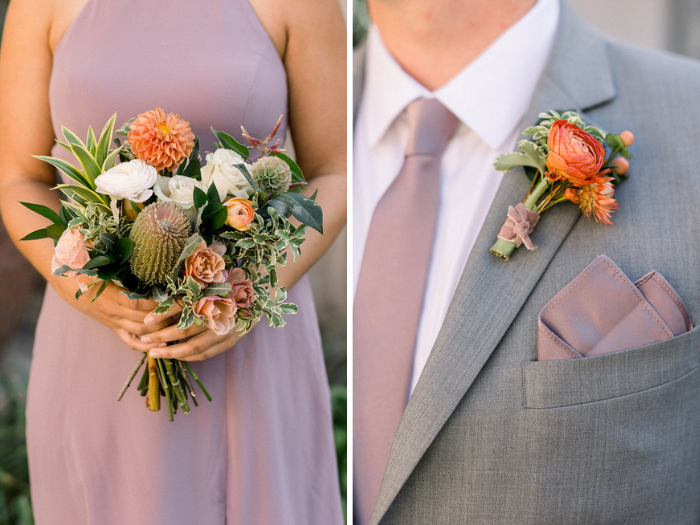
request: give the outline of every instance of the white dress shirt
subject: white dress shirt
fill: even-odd
[[[503,175],[492,167],[498,154],[513,150],[523,128],[522,121],[550,53],[558,23],[560,6],[558,0],[538,0],[535,6],[446,84],[431,92],[406,73],[387,50],[376,27],[370,27],[366,50],[365,88],[355,127],[354,148],[354,245],[353,274],[356,289],[366,240],[375,206],[398,174],[403,162],[408,136],[408,127],[404,110],[409,103],[420,97],[435,97],[461,120],[442,157],[440,199],[436,231],[416,340],[410,392],[414,389],[439,332],[463,269],[497,191]]]

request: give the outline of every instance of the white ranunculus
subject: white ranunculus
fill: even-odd
[[[186,213],[191,220],[197,217],[197,211],[194,205],[193,194],[195,186],[206,193],[205,185],[194,179],[189,177],[178,175],[171,177],[165,177],[161,176],[156,183],[153,189],[159,201],[172,202],[181,207]]]
[[[158,178],[158,173],[156,169],[145,162],[137,159],[128,162],[119,164],[110,169],[98,176],[95,180],[96,190],[100,193],[112,196],[118,199],[127,199],[133,202],[141,203],[150,198],[153,193],[152,188]]]
[[[235,164],[241,164],[246,162],[237,152],[226,149],[218,149],[212,154],[210,153],[206,155],[207,164],[201,168],[202,183],[208,188],[214,181],[222,203],[226,200],[228,193],[231,193],[234,197],[247,198],[253,193],[253,189],[243,174],[235,166]]]

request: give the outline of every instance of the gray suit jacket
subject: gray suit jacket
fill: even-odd
[[[613,216],[614,227],[588,222],[573,204],[561,204],[544,214],[531,238],[540,249],[530,252],[521,247],[507,263],[488,253],[504,220],[507,207],[522,200],[529,183],[521,172],[506,174],[467,263],[442,329],[397,430],[371,524],[700,524],[700,372],[698,368],[700,328],[661,343],[593,358],[537,362],[537,316],[542,307],[598,255],[607,254],[633,281],[654,268],[667,278],[687,304],[695,325],[700,321],[700,71],[699,63],[657,52],[643,51],[607,41],[580,21],[564,4],[554,49],[523,124],[533,125],[540,111],[578,109],[585,120],[611,132],[634,131],[631,177],[615,191],[621,207]]]

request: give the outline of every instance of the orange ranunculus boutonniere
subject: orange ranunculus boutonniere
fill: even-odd
[[[633,143],[634,137],[630,131],[624,131],[618,135],[606,134],[596,127],[584,124],[579,114],[573,111],[562,112],[551,111],[539,114],[540,124],[525,129],[523,134],[532,136],[532,140],[522,140],[518,144],[519,151],[500,155],[493,164],[498,171],[508,171],[521,165],[531,181],[530,189],[523,202],[509,208],[506,221],[491,252],[507,261],[515,249],[523,243],[530,251],[537,248],[529,237],[543,212],[558,203],[568,201],[578,204],[584,216],[611,225],[610,214],[617,210],[619,204],[614,197],[615,187],[628,176],[630,154],[626,148]],[[606,144],[610,150],[606,159]]]

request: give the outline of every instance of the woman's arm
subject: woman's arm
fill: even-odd
[[[130,348],[145,351],[156,345],[142,343],[137,336],[151,332],[166,325],[144,326],[143,319],[156,305],[151,301],[130,301],[112,284],[97,301],[91,303],[94,290],[76,300],[74,296],[79,287],[70,279],[52,275],[50,270],[54,249],[53,242],[49,239],[23,242],[17,241],[27,234],[48,225],[47,220],[22,206],[20,201],[45,205],[55,210],[59,209],[59,193],[50,190],[56,183],[54,171],[48,164],[33,158],[33,154],[49,155],[54,139],[48,97],[52,60],[51,43],[54,24],[50,2],[35,0],[13,0],[8,8],[0,54],[0,212],[9,234],[19,249],[67,302],[115,331]]]
[[[324,235],[310,229],[302,248],[302,253],[295,263],[289,262],[278,270],[280,284],[290,289],[328,248],[346,223],[347,195],[346,168],[347,138],[347,81],[346,26],[337,0],[298,0],[294,2],[279,0],[256,0],[254,6],[283,58],[289,85],[289,120],[298,163],[309,183],[305,193],[308,197],[318,190],[317,201],[322,205],[324,216]],[[189,360],[202,360],[227,350],[241,338],[235,331],[225,336],[217,336],[209,329],[194,327],[184,331],[169,327],[149,336],[154,343],[170,342],[194,335],[187,342],[156,350],[160,356]],[[276,33],[278,20],[286,20],[286,40]]]

